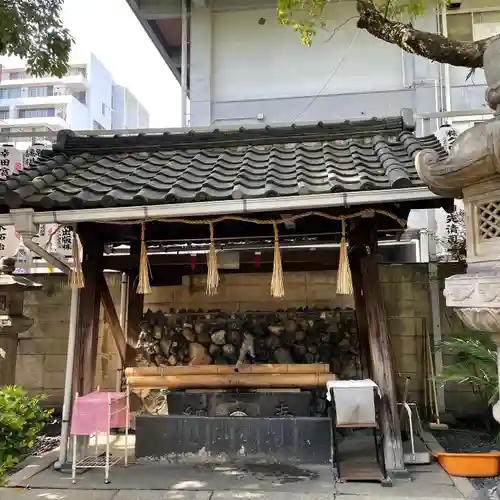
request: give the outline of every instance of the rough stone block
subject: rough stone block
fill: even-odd
[[[307,284],[307,290],[305,291],[307,298],[308,302],[313,302],[319,300],[334,300],[336,297],[336,282],[334,281],[330,283],[321,283]]]
[[[45,392],[52,393],[53,390],[59,390],[64,389],[64,385],[65,373],[64,371],[44,371],[43,376],[43,391]]]
[[[162,287],[152,287],[152,294],[147,294],[144,298],[146,307],[153,303],[168,303],[173,302],[174,298],[174,292],[177,287],[169,286],[164,286]]]
[[[411,317],[392,317],[388,319],[388,324],[389,330],[391,337],[395,339],[399,337],[414,337],[416,330],[416,322],[415,318]]]
[[[64,371],[66,366],[66,355],[62,355],[50,354],[46,353],[44,357],[44,370],[47,372],[57,372]]]
[[[43,388],[43,374],[44,372],[43,367],[44,355],[22,355],[17,357],[16,374],[16,384],[24,387],[28,389],[39,389]]]
[[[42,354],[46,353],[66,356],[67,350],[67,339],[62,337],[58,338],[45,338],[41,337],[31,338],[25,338],[21,337],[19,340],[18,351],[18,355],[35,354]]]

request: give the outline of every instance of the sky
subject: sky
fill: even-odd
[[[128,87],[150,113],[150,128],[181,127],[181,96],[180,87],[162,58],[135,16],[125,0],[64,0],[63,21],[74,37],[77,45],[75,50],[77,53],[91,51],[109,70],[118,84]],[[1,58],[2,63],[13,64],[13,59]]]

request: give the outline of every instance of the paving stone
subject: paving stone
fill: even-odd
[[[212,493],[211,491],[185,491],[171,490],[167,491],[149,490],[120,490],[112,500],[210,500]],[[239,497],[230,497],[234,499]]]
[[[401,500],[405,499],[422,500],[434,500],[447,499],[452,500],[463,499],[464,497],[453,485],[431,484],[424,484],[421,480],[417,483],[413,482],[409,482],[405,484],[397,483],[394,487],[386,488],[375,484],[363,483],[350,483],[338,484],[336,487],[336,495],[335,500],[353,500],[353,496],[356,496],[356,500]]]
[[[68,489],[62,490],[38,489],[4,488],[0,489],[0,496],[1,500],[112,500],[116,494],[116,490],[109,490],[105,491],[101,490],[72,490]]]
[[[334,493],[296,493],[274,492],[245,491],[214,491],[210,499],[211,500],[335,500],[335,497]]]

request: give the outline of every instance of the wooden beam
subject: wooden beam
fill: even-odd
[[[359,253],[351,251],[349,255],[349,261],[351,272],[355,308],[357,321],[361,368],[363,377],[368,378],[372,378],[369,331],[366,313],[366,307],[363,294],[363,287],[360,263]],[[349,239],[350,249],[355,248],[355,243]]]
[[[355,254],[354,259],[359,258],[359,266],[362,289],[362,295],[366,309],[366,316],[369,333],[369,343],[372,365],[372,377],[379,387],[382,395],[382,431],[384,435],[384,454],[387,468],[390,473],[397,474],[406,473],[403,456],[403,448],[397,404],[397,395],[393,357],[378,270],[377,253],[377,240],[376,227],[372,220],[360,220],[354,229],[352,239],[356,244],[352,250]]]
[[[85,287],[80,290],[78,321],[73,383],[74,391],[80,394],[86,394],[94,390],[98,347],[100,304],[100,295],[99,278],[102,273],[103,242],[86,225],[79,229],[79,234],[83,249],[83,255],[82,266],[85,283]]]
[[[339,248],[318,248],[314,251],[307,249],[302,250],[282,249],[282,256],[283,265],[288,264],[310,263],[313,262],[330,263],[336,266],[338,263]],[[180,255],[152,254],[147,257],[151,268],[163,266],[171,267],[176,266],[190,266],[190,254]],[[131,270],[136,270],[138,265],[138,255],[109,255],[104,257],[103,263],[104,269]],[[255,261],[255,252],[246,250],[244,251],[239,251],[239,260],[240,266],[247,264],[253,266]],[[274,256],[272,249],[262,251],[261,257],[261,265],[268,264],[272,265]],[[206,270],[206,255],[200,254],[197,260],[197,267],[201,268]]]
[[[114,302],[111,295],[108,285],[103,274],[100,275],[99,282],[99,286],[105,319],[110,329],[122,363],[123,365],[127,358],[133,358],[135,355],[135,350],[133,346],[127,343],[127,339],[121,326]]]

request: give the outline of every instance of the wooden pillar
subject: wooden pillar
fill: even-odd
[[[97,360],[99,331],[100,307],[100,290],[99,281],[102,274],[103,243],[92,224],[82,224],[78,231],[83,249],[82,268],[85,282],[85,286],[80,291],[75,358],[73,378],[73,393],[86,394],[94,390]]]
[[[134,345],[138,342],[140,332],[139,325],[143,317],[144,311],[144,295],[136,293],[138,281],[139,273],[140,247],[140,241],[138,240],[132,242],[130,246],[130,253],[137,261],[137,266],[133,271],[129,272],[129,292],[128,303],[127,326],[127,334],[129,341]],[[135,351],[127,350],[126,366],[135,366]]]
[[[361,219],[352,229],[350,237],[352,259],[354,263],[353,276],[353,285],[359,280],[362,286],[362,292],[358,282],[356,286],[359,296],[357,302],[364,302],[366,313],[367,329],[369,333],[368,340],[371,361],[372,377],[379,387],[382,395],[382,406],[381,410],[382,430],[384,437],[384,453],[387,469],[391,475],[406,475],[400,426],[397,403],[397,393],[393,360],[386,314],[384,306],[378,270],[377,253],[377,229],[374,219],[365,220]],[[359,261],[359,269],[355,266]]]
[[[351,272],[355,308],[357,321],[361,368],[363,378],[371,378],[372,375],[369,337],[369,332],[364,298],[362,288],[363,290],[360,261],[356,254],[351,253],[349,257],[349,261]]]

